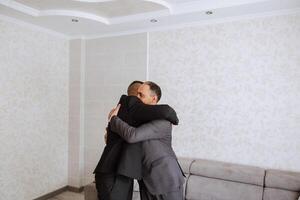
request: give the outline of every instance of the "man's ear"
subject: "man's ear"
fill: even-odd
[[[155,94],[153,97],[153,102],[156,103],[158,102],[158,98]]]

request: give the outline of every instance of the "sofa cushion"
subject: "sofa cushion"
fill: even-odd
[[[189,200],[261,200],[263,195],[263,187],[259,186],[240,183],[230,181],[226,181],[218,179],[204,177],[193,175],[192,174],[189,178],[186,190],[186,199]]]
[[[296,192],[289,191],[287,190],[283,190],[271,188],[266,188],[265,187],[264,192],[263,200],[298,200],[300,193]]]
[[[192,163],[191,168],[191,174],[199,175],[201,176],[220,179],[239,182],[244,183],[252,184],[260,186],[263,186],[265,173],[265,170],[261,168],[257,167],[248,166],[235,164],[227,163],[216,161],[205,160],[201,159],[197,159]]]
[[[266,187],[273,188],[284,189],[299,192],[300,190],[300,173],[293,172],[289,172],[278,170],[267,170],[266,173],[266,179],[265,183]]]
[[[191,165],[194,160],[195,159],[183,158],[178,158],[178,161],[182,169],[185,174],[189,174],[190,173],[190,169]]]

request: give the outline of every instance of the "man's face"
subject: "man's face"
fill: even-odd
[[[157,96],[152,94],[151,89],[150,91],[150,86],[146,84],[143,84],[139,87],[138,92],[138,98],[145,104],[151,105],[155,105],[157,102]]]

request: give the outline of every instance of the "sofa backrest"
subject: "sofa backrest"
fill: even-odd
[[[266,200],[297,200],[300,195],[300,173],[283,171],[279,170],[266,170],[265,185],[264,191],[264,195],[263,199]]]
[[[282,171],[278,170],[266,170],[261,168],[208,160],[184,158],[179,158],[178,161],[186,177],[186,181],[184,185],[185,200],[300,200],[300,173]],[[93,183],[85,187],[85,200],[96,200],[97,196],[95,184]],[[133,200],[139,200],[138,186],[135,180],[135,184]]]
[[[197,159],[192,165],[190,169],[190,173],[196,175],[212,178],[237,182],[250,184],[259,186],[263,186],[264,182],[265,170],[261,168],[243,165],[227,163],[218,161],[207,160],[201,159]]]
[[[262,200],[263,194],[263,186],[264,182],[265,170],[260,168],[235,164],[226,163],[222,162],[198,159],[191,163],[190,170],[190,175],[187,181],[186,188],[186,199],[189,200]]]

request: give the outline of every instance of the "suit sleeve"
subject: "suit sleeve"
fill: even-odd
[[[112,131],[118,133],[126,142],[131,143],[135,143],[147,140],[158,139],[165,137],[171,129],[172,125],[168,122],[164,120],[156,120],[142,125],[136,128],[128,125],[126,122],[122,121],[119,117],[115,116],[111,119],[110,124]]]
[[[144,104],[141,102],[137,102],[133,107],[132,111],[131,109],[132,118],[136,121],[142,124],[151,121],[155,120],[164,119],[169,121],[173,124],[178,126],[179,120],[175,111],[173,108],[167,105],[148,105]]]

